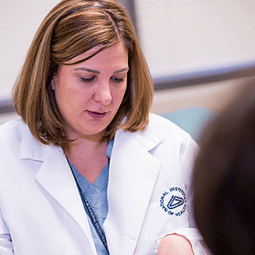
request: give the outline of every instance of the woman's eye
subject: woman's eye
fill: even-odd
[[[85,77],[80,77],[81,81],[84,82],[89,82],[94,81],[92,80],[96,77],[89,77],[83,78]]]
[[[113,77],[111,78],[114,82],[119,83],[120,83],[124,81],[124,78]]]

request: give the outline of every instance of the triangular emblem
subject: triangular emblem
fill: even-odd
[[[173,195],[167,205],[168,208],[170,209],[174,209],[184,204],[184,199],[180,197],[176,196]]]

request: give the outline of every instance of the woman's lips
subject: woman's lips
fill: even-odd
[[[87,112],[91,117],[96,119],[100,119],[104,118],[107,114],[107,112],[96,112],[87,110]]]

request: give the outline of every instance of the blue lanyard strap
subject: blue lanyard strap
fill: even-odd
[[[104,233],[90,205],[88,201],[85,196],[85,195],[82,191],[80,186],[76,178],[74,172],[73,175],[77,185],[79,191],[82,196],[83,201],[87,209],[89,216],[94,227],[97,233],[105,248],[108,254],[110,255],[108,248],[108,246],[106,238]],[[69,161],[68,162],[71,169],[71,165]],[[108,159],[108,163],[109,165],[109,161]]]
[[[89,215],[94,226],[102,242],[105,247],[108,254],[110,254],[108,248],[107,241],[104,233],[100,226],[98,221],[89,203],[84,194],[81,190],[79,186],[78,184],[78,186],[80,191],[82,195],[84,202],[89,213]]]

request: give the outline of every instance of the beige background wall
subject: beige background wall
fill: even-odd
[[[242,79],[236,79],[213,83],[209,83],[204,85],[196,85],[187,87],[177,88],[167,90],[157,91],[155,92],[154,101],[152,109],[152,112],[162,114],[172,111],[174,111],[189,107],[196,106],[204,107],[210,110],[215,111],[220,111],[233,96],[235,95],[236,89],[243,85],[241,84],[249,79],[247,77]]]
[[[138,33],[141,44],[154,78],[163,75],[180,75],[198,71],[211,72],[216,69],[223,68],[231,68],[231,66],[242,65],[255,60],[255,35],[254,31],[255,27],[255,0],[162,0],[158,1],[152,0],[135,0]]]

